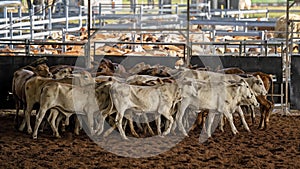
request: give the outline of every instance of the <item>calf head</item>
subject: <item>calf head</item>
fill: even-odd
[[[241,79],[240,82],[239,82],[236,84],[238,88],[238,90],[237,90],[240,95],[241,93],[241,104],[244,105],[253,105],[257,107],[259,106],[259,104],[256,98],[254,93],[247,82],[243,79]]]
[[[58,79],[67,77],[71,77],[72,75],[72,68],[70,67],[65,67],[67,68],[63,68],[58,71],[55,73],[53,73],[53,77],[54,79]]]
[[[73,80],[73,84],[81,86],[92,85],[90,84],[95,84],[95,80],[92,76],[88,71],[81,70],[79,71],[73,71],[73,73],[71,77],[75,78]]]
[[[52,73],[49,71],[49,67],[45,64],[42,64],[38,65],[34,68],[33,69],[34,74],[39,76],[46,77],[52,77]]]
[[[259,75],[255,76],[249,78],[252,80],[251,87],[251,88],[256,96],[261,95],[265,96],[268,93],[264,85],[263,81]]]

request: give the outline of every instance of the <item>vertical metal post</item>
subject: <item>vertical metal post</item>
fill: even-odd
[[[244,55],[242,56],[246,56],[246,45],[247,47],[246,39],[244,39],[242,43],[243,45],[243,53]]]
[[[91,64],[90,66],[92,60],[94,59],[91,58],[90,49],[91,49],[90,46],[91,41],[90,40],[91,36],[90,32],[91,26],[91,18],[92,20],[91,13],[91,4],[90,0],[88,0],[88,18],[87,25],[88,37],[88,41],[85,47],[85,51],[86,51],[85,53],[86,57],[85,55],[86,59],[86,65],[85,63],[86,68],[90,68]]]
[[[102,5],[103,4],[99,3],[99,11],[98,15],[99,19],[99,27],[100,27],[104,26],[102,24],[101,13],[102,15],[102,11],[101,7],[102,9]]]
[[[48,20],[49,18],[49,22],[48,25],[49,23],[48,28],[50,30],[52,30],[52,10],[50,5],[48,9],[49,13],[48,11],[48,18],[49,16]]]
[[[186,39],[187,43],[186,41],[187,45],[187,54],[185,60],[185,64],[187,67],[190,63],[191,57],[190,59],[191,55],[191,47],[192,47],[190,43],[189,31],[190,27],[190,0],[187,0],[187,29],[186,27],[187,35],[187,41]]]
[[[69,0],[66,0],[65,10],[66,24],[65,29],[66,27],[66,31],[68,31],[69,24],[68,26],[69,22]]]
[[[11,10],[10,12],[10,18],[9,16],[10,23],[10,29],[9,27],[10,31],[10,39],[14,38],[13,37],[13,26],[12,28],[13,24],[12,21],[13,23],[13,15]],[[10,45],[9,45],[12,50],[13,47],[12,42],[12,40]]]
[[[43,17],[41,18],[45,18],[46,16],[46,10],[44,2],[43,2],[41,6],[42,6],[42,15]]]
[[[242,54],[243,47],[242,46],[242,41],[240,41],[239,48],[239,56],[243,55]]]
[[[83,20],[82,15],[82,10],[83,12],[82,7],[81,5],[79,8],[79,19],[80,17],[79,22],[79,26],[81,29],[82,25],[82,18]]]
[[[268,45],[267,40],[264,40],[264,45],[265,49],[264,47],[265,52],[264,50],[265,54],[265,57],[269,56],[268,55]]]
[[[66,31],[63,27],[62,32],[62,42],[64,43],[66,40]],[[62,45],[62,53],[66,52],[66,45]]]
[[[18,9],[18,14],[19,18],[22,18],[22,11],[20,5]],[[20,24],[19,30],[20,28],[19,33],[19,35],[22,35],[22,29],[21,31],[22,26]]]
[[[269,19],[269,9],[267,9],[266,16],[267,19]]]
[[[144,7],[143,5],[140,5],[140,11],[139,20],[136,22],[140,23],[138,25],[141,30],[142,26],[142,19]]]
[[[290,69],[289,62],[289,31],[290,22],[289,19],[289,10],[290,6],[289,4],[289,0],[287,0],[286,9],[286,22],[287,20],[286,29],[286,56],[285,54],[286,59],[284,65],[285,63],[285,112],[283,113],[288,114],[289,112],[289,108],[288,101],[289,95],[288,96],[289,89],[288,91],[289,83],[289,67]]]
[[[8,21],[7,11],[8,13],[7,8],[8,7],[4,7],[4,11],[2,12],[4,12],[5,24],[6,26]],[[8,37],[8,33],[6,31],[5,36],[6,37]]]
[[[25,55],[28,56],[30,55],[30,41],[27,39],[25,39]]]
[[[33,27],[34,27],[33,22],[33,16],[34,12],[32,11],[34,11],[33,6],[30,10],[30,41],[32,41],[34,32]]]

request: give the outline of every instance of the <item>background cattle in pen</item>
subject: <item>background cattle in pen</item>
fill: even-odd
[[[27,126],[28,133],[32,133],[30,122],[31,111],[37,102],[43,109],[38,109],[37,118],[33,138],[37,138],[38,130],[39,126],[47,111],[50,111],[48,120],[55,136],[60,138],[59,129],[61,118],[64,125],[69,125],[69,118],[77,111],[70,105],[80,102],[71,102],[74,97],[68,96],[69,90],[75,90],[82,88],[89,88],[89,91],[97,94],[95,95],[88,95],[99,101],[93,104],[93,111],[81,108],[78,114],[83,114],[83,117],[96,118],[93,120],[89,119],[87,125],[92,134],[99,135],[105,130],[104,137],[108,136],[110,132],[116,128],[120,131],[122,138],[127,139],[126,134],[126,124],[129,124],[131,134],[136,137],[143,136],[147,130],[152,135],[154,134],[161,135],[161,129],[164,128],[163,135],[168,135],[171,130],[173,134],[177,126],[183,135],[187,135],[187,131],[196,119],[194,107],[201,111],[209,109],[208,117],[209,125],[204,127],[208,129],[208,136],[211,136],[211,123],[213,118],[213,114],[217,111],[221,114],[225,113],[226,118],[230,121],[233,134],[237,133],[237,130],[233,123],[232,114],[234,111],[238,111],[244,126],[246,130],[250,131],[240,106],[247,104],[252,105],[257,105],[256,98],[258,95],[265,96],[267,92],[259,75],[257,74],[242,77],[238,75],[218,73],[210,71],[194,70],[187,68],[182,68],[176,69],[169,67],[157,65],[151,66],[141,63],[130,70],[122,69],[121,73],[116,73],[115,64],[108,60],[99,61],[99,67],[96,63],[94,68],[90,69],[86,69],[64,65],[51,66],[50,69],[55,79],[49,77],[47,78],[38,76],[32,77],[24,84],[24,93],[26,102],[25,115],[19,130],[23,130]],[[220,96],[214,91],[227,91],[227,86],[235,86],[239,92],[239,97],[234,96],[235,100],[223,98],[223,103],[213,98]],[[188,110],[186,109],[190,103],[185,100],[190,97],[202,98],[191,102],[192,107]],[[222,109],[217,107],[231,103],[233,104],[227,111],[226,106]],[[103,124],[110,119],[115,119],[108,123],[113,127],[107,128]],[[112,72],[110,74],[96,75],[95,72],[108,72]],[[79,127],[77,122],[74,132],[78,135]],[[234,72],[239,68],[229,69],[223,72]],[[211,90],[210,95],[215,95],[212,99],[208,97],[207,90]],[[192,119],[192,124],[185,120]],[[85,101],[84,105],[91,105]],[[75,98],[80,98],[77,94]],[[186,108],[181,107],[186,104]],[[96,106],[98,111],[94,111]],[[187,112],[192,110],[192,114]],[[153,117],[156,124],[154,126]],[[186,127],[183,127],[183,121]],[[238,72],[243,73],[240,69]],[[52,99],[49,100],[50,95]],[[91,117],[89,113],[93,114]],[[107,116],[109,119],[105,120]]]

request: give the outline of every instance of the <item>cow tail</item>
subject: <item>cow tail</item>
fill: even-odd
[[[271,82],[271,99],[273,105],[274,103],[274,96],[273,98],[274,89],[273,76],[272,74],[269,74],[269,78]]]
[[[108,105],[106,109],[105,110],[106,114],[107,112],[109,116],[111,113],[112,113],[114,105],[113,107],[113,99],[111,93],[112,92],[109,88],[109,98],[110,100]]]

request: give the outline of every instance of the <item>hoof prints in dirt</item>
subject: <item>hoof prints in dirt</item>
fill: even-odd
[[[230,131],[230,127],[226,125],[224,134],[218,130],[213,133],[213,137],[202,144],[199,141],[200,129],[189,132],[190,137],[186,137],[168,150],[158,155],[146,158],[129,158],[122,156],[131,153],[138,155],[144,151],[151,150],[154,154],[161,149],[168,145],[170,140],[153,140],[147,145],[142,144],[139,139],[132,139],[119,143],[120,136],[116,135],[110,136],[111,147],[102,147],[93,142],[88,136],[82,133],[78,136],[65,134],[58,140],[48,133],[42,134],[38,140],[32,140],[31,136],[23,132],[17,132],[14,128],[13,120],[14,116],[9,114],[7,115],[1,115],[0,122],[0,168],[87,168],[119,168],[123,167],[127,168],[156,167],[193,168],[211,167],[218,168],[300,168],[300,163],[299,159],[300,155],[300,117],[283,117],[279,115],[272,115],[270,121],[270,128],[264,131],[257,130],[255,125],[250,127],[252,132],[250,134],[241,127],[237,127],[240,133],[234,137]],[[124,148],[132,145],[141,146],[140,150],[131,148],[127,153]],[[124,154],[118,155],[110,152],[109,148]],[[147,146],[153,148],[149,150]]]

